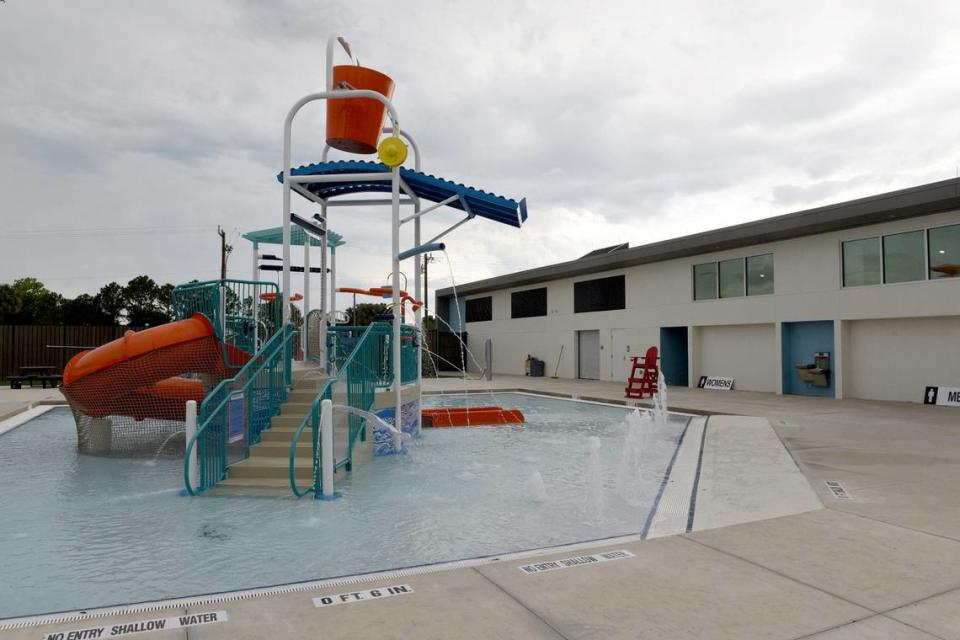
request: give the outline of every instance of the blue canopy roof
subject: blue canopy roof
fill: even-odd
[[[243,234],[243,238],[259,244],[267,244],[282,245],[282,227],[271,228],[254,231]],[[309,240],[311,246],[316,247],[322,246],[321,240],[307,233],[300,227],[294,224],[291,228],[291,246],[303,246]],[[346,244],[341,235],[329,229],[327,235],[328,247],[334,248]]]
[[[482,217],[519,228],[527,218],[526,199],[517,201],[410,169],[400,167],[400,175],[417,197],[434,202],[441,202],[455,195],[460,197],[447,205]],[[325,199],[337,196],[368,192],[391,192],[390,168],[380,162],[347,160],[317,163],[292,169],[291,174],[295,176],[344,174],[349,173],[385,173],[383,180],[304,183],[300,185],[314,194]],[[277,175],[278,181],[283,182],[283,173]]]

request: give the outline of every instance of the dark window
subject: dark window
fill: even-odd
[[[717,299],[717,281],[718,271],[716,262],[694,265],[693,269],[694,279],[694,300]]]
[[[578,282],[574,284],[574,313],[625,309],[625,276],[617,276],[593,280]]]
[[[747,295],[761,295],[774,293],[774,263],[773,254],[764,254],[746,258],[747,282]]]
[[[948,226],[930,229],[928,233],[929,255],[929,277],[932,279],[960,277],[960,225]]]
[[[543,316],[547,316],[547,288],[542,288],[511,293],[511,318],[522,318]]]
[[[467,300],[465,304],[465,322],[475,322],[488,321],[492,320],[492,297],[486,297]]]

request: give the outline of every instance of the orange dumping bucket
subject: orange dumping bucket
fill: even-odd
[[[423,426],[436,428],[451,427],[482,426],[492,426],[508,424],[521,424],[525,422],[524,414],[518,409],[506,409],[494,406],[477,407],[437,408],[422,409]]]
[[[327,99],[327,124],[326,141],[331,147],[347,152],[361,154],[375,154],[382,127],[386,106],[378,100],[367,98],[351,98],[349,99]],[[358,66],[342,65],[333,67],[333,81],[334,89],[340,88],[343,81],[354,89],[362,89],[375,91],[391,99],[395,83],[391,78],[375,70]]]

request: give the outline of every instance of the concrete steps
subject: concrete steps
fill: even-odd
[[[292,439],[297,429],[309,412],[318,392],[322,390],[328,378],[315,370],[300,370],[293,373],[293,389],[288,393],[287,400],[280,408],[279,414],[271,419],[270,428],[261,432],[261,442],[251,447],[249,458],[230,466],[227,479],[217,485],[220,495],[273,495],[283,491],[289,494],[289,458]],[[294,467],[296,479],[302,489],[309,484],[313,476],[312,447],[312,434],[308,426],[297,443]],[[347,457],[349,428],[345,419],[334,425],[335,460],[340,461]],[[340,468],[337,473],[345,473],[345,468]]]

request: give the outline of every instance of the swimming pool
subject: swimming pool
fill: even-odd
[[[77,455],[75,426],[68,410],[55,409],[0,437],[0,539],[4,552],[0,589],[0,618],[241,589],[469,558],[642,532],[688,418],[671,414],[664,424],[648,424],[641,447],[628,447],[627,408],[514,393],[470,395],[469,404],[495,404],[522,409],[528,421],[523,426],[425,430],[422,437],[407,443],[408,453],[376,459],[338,482],[343,498],[335,502],[237,497],[182,497],[182,458],[127,459]],[[463,406],[465,398],[461,396],[424,396],[426,406]],[[600,444],[597,463],[591,463],[591,436]]]

